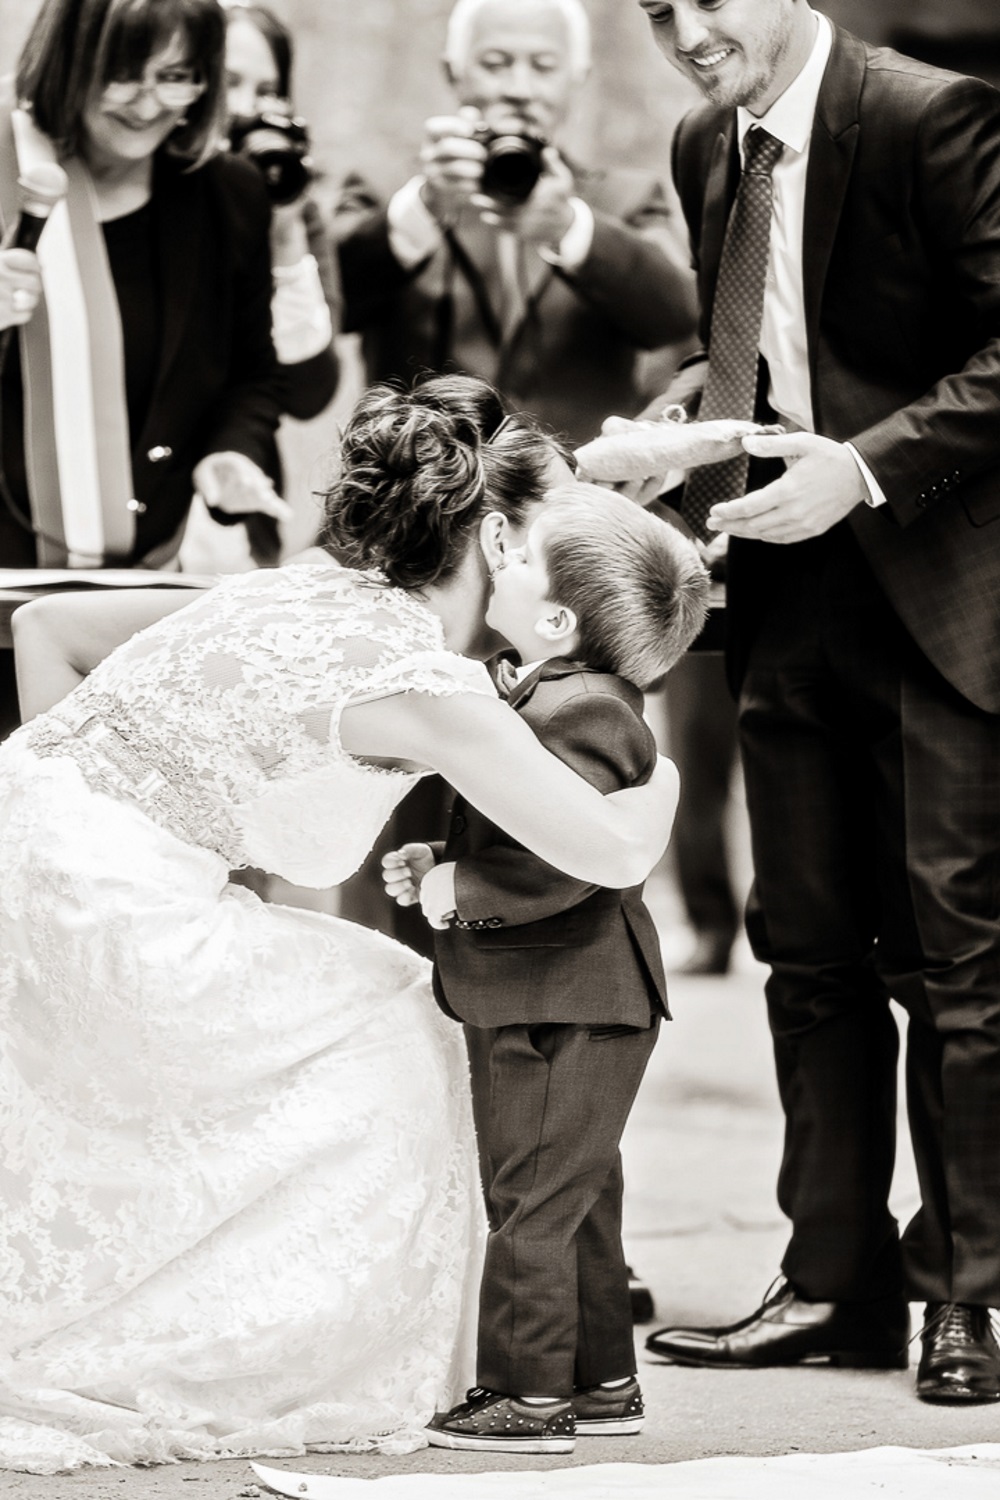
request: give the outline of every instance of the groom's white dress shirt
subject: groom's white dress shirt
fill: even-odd
[[[815,11],[816,33],[811,55],[793,82],[762,116],[757,117],[741,106],[737,111],[737,129],[741,152],[747,131],[759,125],[783,143],[784,150],[772,173],[772,219],[762,322],[759,347],[770,372],[769,402],[787,428],[813,432],[814,424],[803,287],[803,245],[807,171],[811,137],[821,84],[833,45],[833,26],[827,18]],[[869,488],[872,504],[884,503],[884,496],[876,480],[852,445],[847,444]]]

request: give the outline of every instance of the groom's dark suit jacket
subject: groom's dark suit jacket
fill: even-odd
[[[664,975],[656,932],[639,887],[620,892],[576,881],[530,853],[461,799],[456,800],[448,840],[434,852],[458,863],[456,889],[459,922],[435,934],[435,992],[445,1011],[477,1028],[549,1022],[648,1027],[653,1012],[668,1015]],[[544,664],[515,687],[509,699],[548,749],[604,793],[647,781],[654,767],[657,746],[642,716],[642,694],[622,678],[594,672],[559,658]]]
[[[926,655],[961,693],[988,712],[1000,712],[1000,192],[1000,94],[978,80],[945,73],[864,43],[838,28],[818,101],[808,166],[803,255],[805,304],[816,432],[854,443],[888,496],[887,507],[856,507],[849,523],[892,606]],[[684,119],[674,141],[674,173],[696,258],[706,342],[726,223],[739,175],[735,112],[703,106]],[[788,549],[733,539],[729,566],[729,622],[732,677],[737,683],[759,606],[768,596],[774,569],[788,566]]]

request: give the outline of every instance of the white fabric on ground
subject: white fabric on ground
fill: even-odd
[[[992,1500],[1000,1491],[1000,1444],[984,1444],[934,1451],[887,1447],[840,1454],[801,1454],[764,1458],[723,1457],[664,1465],[620,1464],[500,1473],[408,1474],[374,1480],[330,1477],[252,1465],[258,1479],[276,1493],[300,1500],[467,1500],[472,1492],[478,1500],[603,1500],[639,1500],[646,1495],[652,1500],[833,1500],[857,1500],[868,1495],[891,1500]]]

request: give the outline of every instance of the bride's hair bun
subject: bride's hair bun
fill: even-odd
[[[347,566],[381,569],[392,583],[403,588],[418,588],[446,577],[458,565],[484,504],[486,483],[481,453],[482,435],[469,402],[443,403],[429,384],[410,393],[388,384],[372,385],[360,399],[342,436],[339,478],[326,499],[326,541]]]

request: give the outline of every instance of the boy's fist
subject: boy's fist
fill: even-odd
[[[410,906],[419,903],[421,885],[424,878],[435,866],[433,854],[429,846],[423,843],[409,843],[397,850],[386,853],[382,859],[382,877],[387,895],[400,906]]]
[[[455,862],[451,861],[434,865],[421,882],[420,891],[420,902],[424,915],[432,929],[445,930],[456,916]]]

